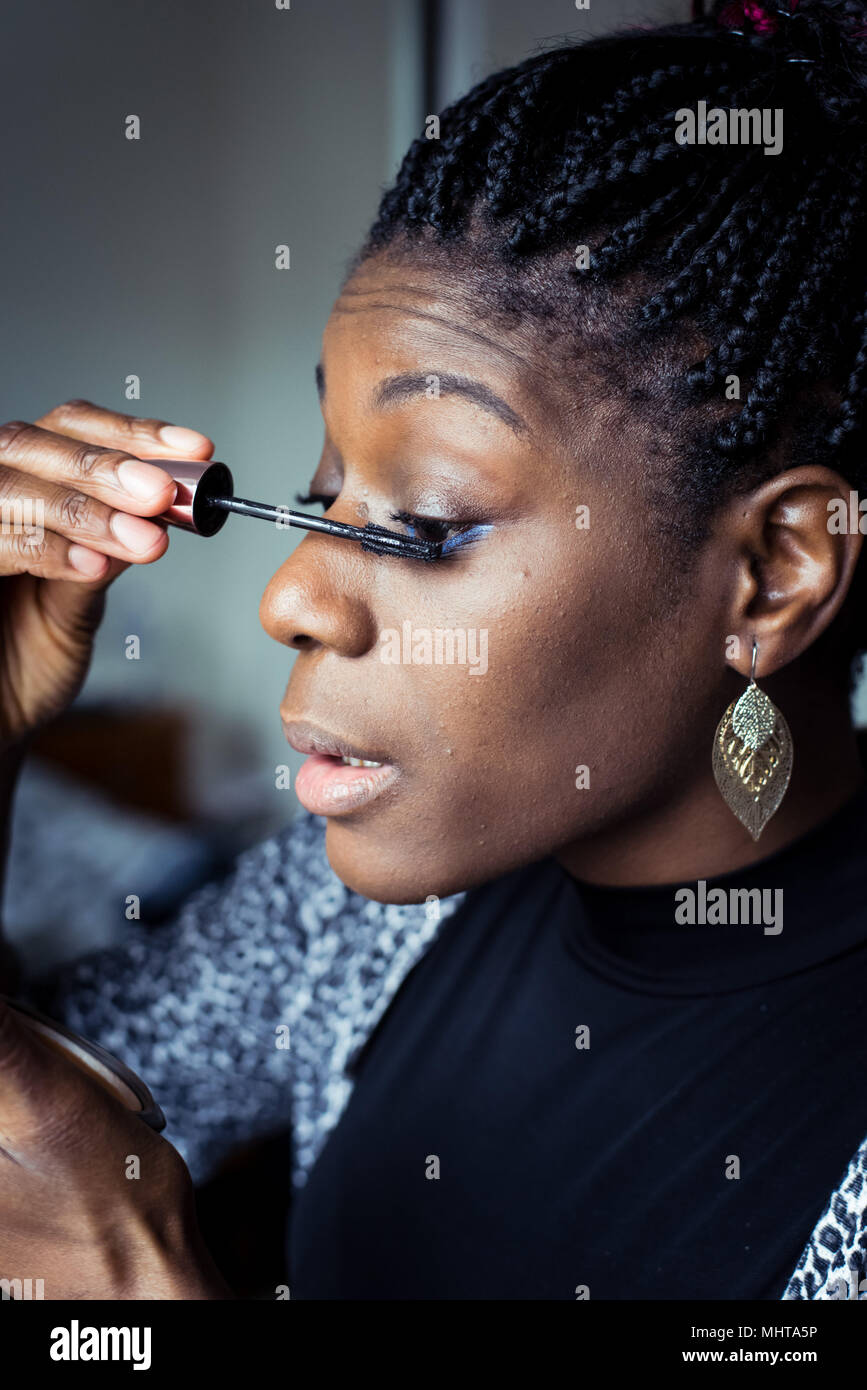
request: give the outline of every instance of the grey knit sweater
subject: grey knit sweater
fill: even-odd
[[[153,929],[130,922],[128,944],[84,958],[64,970],[48,989],[31,986],[30,995],[45,1010],[124,1060],[146,1081],[167,1115],[167,1136],[183,1154],[196,1181],[207,1179],[234,1147],[291,1129],[294,1185],[302,1188],[328,1134],[340,1117],[353,1087],[347,1069],[409,971],[464,899],[462,893],[434,904],[399,906],[378,904],[353,893],[333,874],[324,851],[324,821],[305,813],[286,830],[240,857],[230,878],[195,892],[170,926]],[[814,1230],[804,1232],[804,1250],[783,1295],[784,1299],[826,1299],[867,1295],[867,1139],[853,1156]]]

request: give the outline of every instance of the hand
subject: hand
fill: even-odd
[[[233,1297],[204,1246],[195,1221],[192,1184],[186,1167],[176,1150],[75,1065],[46,1045],[0,1000],[0,1279],[42,1279],[45,1300],[220,1299]],[[140,1177],[129,1177],[136,1157]]]
[[[163,421],[132,418],[82,401],[71,401],[57,407],[31,425],[17,420],[0,427],[0,757],[71,702],[83,683],[91,655],[93,635],[102,616],[107,586],[130,564],[149,564],[163,555],[169,544],[166,529],[147,518],[160,515],[172,502],[177,488],[168,474],[156,464],[141,462],[141,457],[210,459],[214,444],[198,432],[182,429],[166,437]],[[36,519],[44,508],[44,535],[21,528]]]

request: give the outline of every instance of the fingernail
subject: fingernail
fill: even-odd
[[[170,447],[184,453],[200,451],[204,443],[208,442],[205,436],[198,432],[187,428],[167,425],[161,428],[159,432],[161,440]]]
[[[79,572],[93,578],[99,577],[106,569],[107,557],[100,553],[74,543],[69,548],[67,556],[69,564]]]
[[[168,477],[164,469],[136,460],[125,460],[117,467],[117,478],[124,490],[138,500],[148,500],[165,487]]]
[[[143,554],[153,549],[160,534],[160,528],[145,519],[122,512],[113,512],[110,521],[110,529],[123,546],[136,554]]]

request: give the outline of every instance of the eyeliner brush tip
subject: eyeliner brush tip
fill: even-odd
[[[440,558],[443,543],[436,541],[427,541],[405,536],[369,522],[364,529],[365,535],[361,542],[362,548],[370,553],[398,555],[407,558],[414,558],[426,561],[434,561]]]

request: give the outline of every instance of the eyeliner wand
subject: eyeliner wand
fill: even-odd
[[[370,523],[362,527],[334,521],[322,516],[294,511],[286,507],[266,504],[235,497],[232,475],[226,465],[213,461],[154,460],[173,477],[177,486],[175,501],[161,519],[166,522],[203,536],[212,536],[222,527],[231,512],[276,523],[280,528],[297,527],[359,542],[364,550],[372,553],[433,561],[441,556],[442,543],[415,538]]]
[[[404,557],[431,560],[438,558],[442,543],[421,540],[369,523],[364,527],[337,522],[315,514],[296,512],[286,508],[235,497],[209,497],[205,497],[206,504],[227,512],[250,516],[276,523],[280,527],[298,527],[360,542],[363,550],[380,554],[396,554]]]

